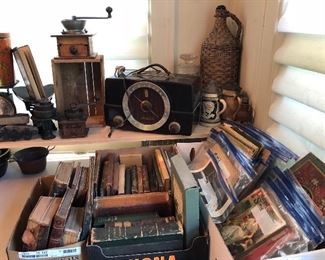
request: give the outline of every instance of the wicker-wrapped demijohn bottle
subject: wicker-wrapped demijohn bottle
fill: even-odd
[[[231,13],[222,5],[221,5],[216,8],[215,16],[216,18],[213,30],[205,40],[202,45],[201,50],[201,55],[200,59],[202,87],[203,92],[212,80],[216,85],[216,87],[225,90],[237,91],[240,89],[239,84],[239,77],[240,69],[242,28],[241,22],[239,20],[235,15]],[[234,36],[227,25],[227,18],[231,18],[237,25],[237,29]]]

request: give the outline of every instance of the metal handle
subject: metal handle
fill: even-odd
[[[169,76],[172,73],[168,71],[163,65],[155,63],[156,64],[151,64],[136,71],[134,73],[138,74],[138,75],[142,73],[147,70],[147,69],[152,68],[156,70],[158,70],[154,67],[159,67],[161,69]]]
[[[113,10],[111,7],[108,7],[105,9],[108,15],[107,16],[107,17],[82,17],[72,16],[73,21],[74,20],[83,19],[107,19],[112,17],[111,14]]]
[[[230,17],[236,22],[238,29],[237,27],[237,32],[235,37],[238,39],[240,39],[240,38],[242,31],[242,25],[239,19],[233,14],[229,13],[229,17]]]

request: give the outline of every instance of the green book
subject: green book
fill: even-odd
[[[171,158],[171,167],[173,182],[173,192],[175,203],[176,215],[183,225],[184,231],[185,244],[186,248],[190,247],[194,238],[199,236],[199,188],[193,176],[181,155],[177,154]]]
[[[131,222],[156,218],[159,218],[159,216],[157,212],[144,212],[146,213],[130,214],[121,215],[109,216],[95,217],[93,223],[93,227],[104,227],[106,223],[114,222],[129,221]]]
[[[107,225],[103,228],[93,228],[91,234],[91,244],[100,246],[104,248],[109,247],[153,242],[173,240],[183,240],[183,230],[181,224],[177,221],[168,217],[164,218],[160,218],[161,220],[154,221],[148,222],[144,221],[128,222],[128,224],[111,226]]]

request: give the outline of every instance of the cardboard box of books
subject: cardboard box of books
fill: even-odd
[[[23,208],[21,214],[7,246],[7,254],[9,260],[28,259],[86,259],[85,240],[89,231],[86,214],[88,202],[88,178],[89,174],[88,167],[81,167],[79,163],[63,162],[59,162],[55,175],[39,178],[35,184],[30,195]]]
[[[199,195],[198,188],[193,178],[183,178],[175,174],[176,169],[185,168],[176,161],[176,167],[172,167],[172,159],[175,155],[174,146],[164,146],[160,147],[147,147],[113,150],[96,151],[96,158],[94,179],[93,220],[90,236],[87,242],[87,251],[90,259],[155,259],[159,256],[159,259],[208,259],[208,249],[207,236],[200,235],[199,228]],[[174,196],[175,192],[179,195]]]

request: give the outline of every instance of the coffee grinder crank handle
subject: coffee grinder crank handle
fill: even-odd
[[[106,10],[107,14],[108,13],[107,17],[82,17],[72,16],[73,21],[74,20],[87,19],[107,19],[112,17],[111,14],[113,10],[111,7],[107,7]]]

